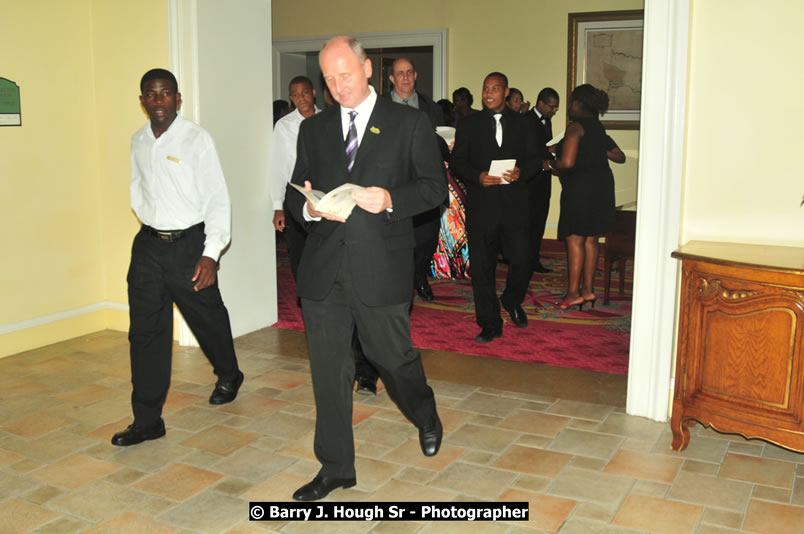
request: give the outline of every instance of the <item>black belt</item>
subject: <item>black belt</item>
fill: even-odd
[[[204,223],[202,222],[182,230],[170,230],[168,231],[158,230],[144,224],[142,226],[142,231],[161,240],[172,242],[179,240],[187,234],[195,232],[203,232],[204,228]]]

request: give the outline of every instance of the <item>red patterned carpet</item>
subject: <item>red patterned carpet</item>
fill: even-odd
[[[596,285],[598,301],[594,309],[586,306],[582,312],[574,308],[564,311],[555,308],[566,288],[566,262],[563,243],[547,239],[543,245],[543,263],[554,270],[550,273],[533,275],[523,307],[530,320],[526,329],[515,328],[503,310],[504,325],[503,336],[487,344],[474,343],[474,339],[480,330],[475,321],[470,280],[431,280],[435,298],[434,302],[426,302],[416,297],[411,317],[411,333],[415,347],[421,348],[597,371],[618,374],[627,374],[631,315],[631,263],[626,278],[626,292],[622,296],[616,291],[619,286],[616,270],[612,275],[611,304],[603,306],[602,257]],[[296,306],[295,285],[290,272],[286,251],[280,249],[278,256],[278,321],[274,327],[298,330],[304,330],[300,309]],[[498,292],[502,291],[507,267],[501,263],[497,272]]]

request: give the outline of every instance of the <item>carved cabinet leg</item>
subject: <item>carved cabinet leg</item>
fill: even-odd
[[[691,421],[694,425],[694,421],[682,419],[682,410],[675,406],[671,420],[671,428],[673,436],[672,447],[674,451],[680,452],[684,450],[690,441],[690,433],[688,427],[688,425]]]

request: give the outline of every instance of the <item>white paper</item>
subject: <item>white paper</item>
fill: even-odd
[[[303,194],[311,204],[314,209],[322,213],[332,214],[347,219],[356,205],[351,197],[352,190],[360,190],[365,189],[361,186],[349,183],[345,183],[325,194],[317,190],[306,191],[301,187],[292,183],[290,185]]]
[[[454,142],[455,138],[455,128],[450,126],[436,126],[436,133],[444,139],[448,146],[449,146]]]
[[[491,176],[502,177],[503,173],[507,171],[513,171],[516,163],[516,159],[507,159],[505,160],[492,160],[488,171],[488,175]],[[503,178],[501,184],[506,185],[510,183]]]
[[[557,144],[563,139],[565,132],[562,132],[556,136],[552,139],[546,143],[546,146],[553,146]]]

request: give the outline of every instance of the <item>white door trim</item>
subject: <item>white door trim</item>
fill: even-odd
[[[645,20],[642,93],[642,118],[640,126],[640,150],[636,247],[630,356],[626,413],[667,422],[672,394],[672,372],[678,280],[678,264],[669,254],[679,246],[686,106],[690,13],[690,0],[645,0]]]
[[[356,33],[351,35],[360,40],[365,48],[380,48],[422,46],[433,46],[433,102],[443,98],[447,90],[446,84],[448,29],[443,29],[398,32]],[[280,54],[287,53],[318,52],[324,44],[332,35],[322,36],[291,38],[278,38],[273,40],[273,88],[274,94],[282,94],[280,64]]]

